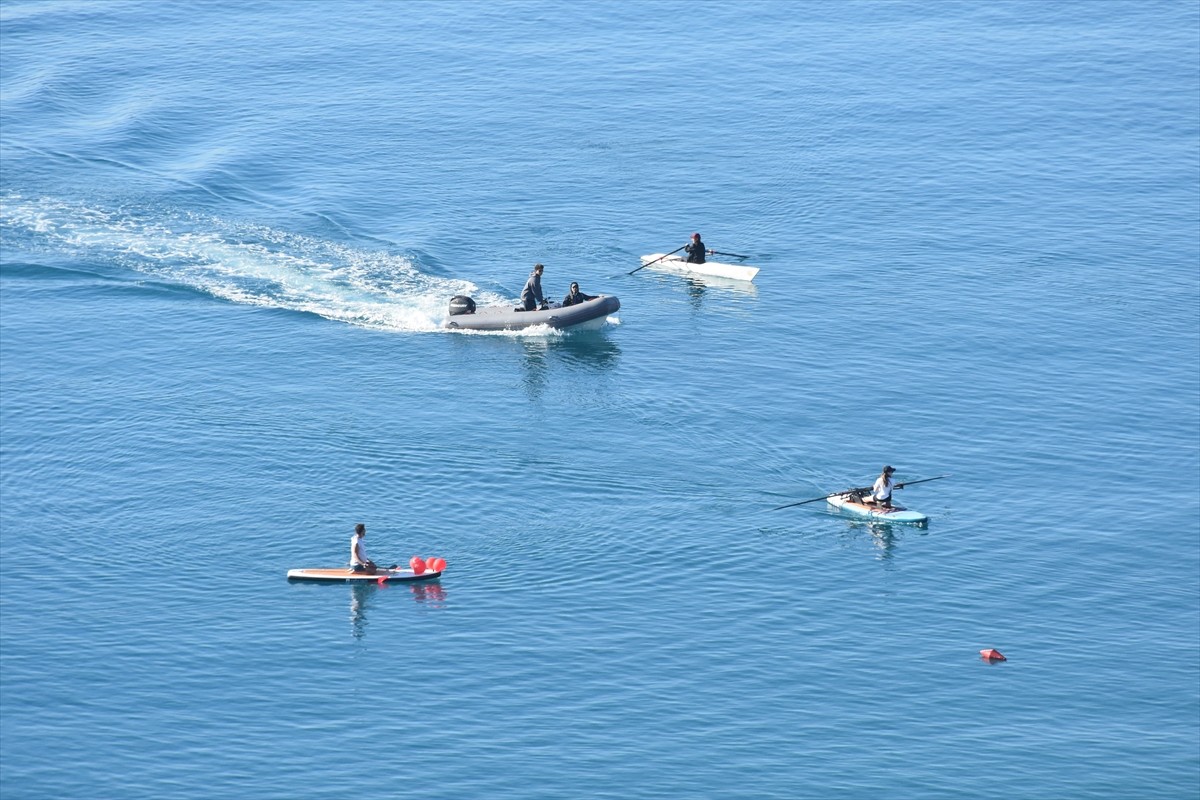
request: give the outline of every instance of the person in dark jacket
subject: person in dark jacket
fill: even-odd
[[[531,311],[540,307],[544,310],[548,305],[542,293],[541,282],[544,266],[540,263],[536,263],[522,291],[521,296],[523,307],[516,310]]]
[[[584,302],[589,300],[596,299],[597,296],[593,296],[582,293],[577,282],[572,282],[570,286],[570,291],[564,298],[562,302],[562,307],[567,307]]]
[[[705,263],[705,258],[706,252],[711,255],[711,250],[706,251],[704,244],[699,233],[693,233],[691,243],[685,245],[684,249],[687,254],[686,262],[689,263],[701,264]]]

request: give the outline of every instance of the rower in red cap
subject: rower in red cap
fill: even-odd
[[[686,263],[705,264],[705,255],[714,253],[712,250],[706,250],[699,233],[694,233],[691,238],[691,242],[683,247],[687,255]]]

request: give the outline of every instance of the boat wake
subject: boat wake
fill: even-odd
[[[144,212],[101,208],[89,204],[8,194],[0,199],[0,233],[9,252],[44,253],[119,267],[232,302],[315,314],[331,320],[367,327],[405,331],[440,331],[449,296],[472,293],[486,302],[505,302],[501,296],[481,291],[473,283],[423,273],[409,256],[314,238],[251,223],[236,222],[190,212]]]

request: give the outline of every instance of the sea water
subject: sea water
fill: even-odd
[[[337,2],[10,1],[0,15],[0,795],[21,798],[963,798],[1194,798],[1200,795],[1200,165],[1200,14],[1191,2]],[[469,335],[441,329],[451,295],[512,304],[536,261],[555,300],[570,284],[620,297],[621,308],[599,332]],[[356,522],[367,524],[367,551],[383,564],[441,555],[449,568],[433,585],[290,585],[288,568],[344,565]],[[927,528],[863,523],[821,503],[770,509],[870,482],[887,463],[901,482],[950,475],[896,492],[898,500],[931,516]],[[694,234],[762,269],[752,285],[636,269],[640,255],[678,249]]]

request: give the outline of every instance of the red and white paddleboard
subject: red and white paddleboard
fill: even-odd
[[[328,582],[400,582],[424,581],[435,579],[441,576],[442,572],[427,570],[418,575],[411,569],[379,569],[373,574],[352,571],[348,568],[310,568],[288,570],[287,575],[289,580]]]

